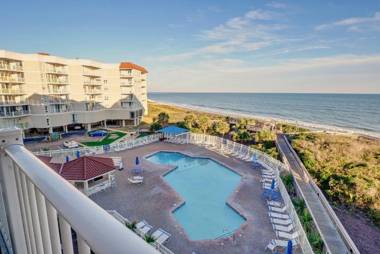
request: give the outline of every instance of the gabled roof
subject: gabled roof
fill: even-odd
[[[108,172],[112,171],[116,168],[112,159],[103,157],[87,156],[81,157],[63,164],[55,163],[51,163],[51,158],[46,156],[38,156],[43,162],[67,180],[75,180],[77,181],[88,180],[104,174]]]
[[[120,69],[133,69],[141,71],[142,74],[148,73],[148,71],[143,67],[138,65],[131,62],[121,62],[119,68]]]

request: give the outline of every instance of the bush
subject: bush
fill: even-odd
[[[145,235],[144,239],[147,243],[151,243],[155,242],[155,240],[152,236],[148,235]]]
[[[162,127],[162,125],[158,122],[153,122],[150,126],[150,130],[153,131],[157,131],[161,129]]]

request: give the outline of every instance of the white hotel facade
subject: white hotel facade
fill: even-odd
[[[88,129],[97,126],[117,125],[122,126],[139,124],[143,115],[147,113],[147,70],[143,67],[130,62],[124,62],[117,64],[111,64],[82,59],[68,59],[50,55],[46,53],[24,54],[0,50],[0,128],[15,126],[20,127],[27,134],[34,132],[42,133],[65,132],[78,126]]]

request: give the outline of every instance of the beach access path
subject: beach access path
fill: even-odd
[[[326,246],[330,251],[332,253],[351,253],[348,249],[343,238],[341,236],[337,229],[333,220],[329,215],[327,210],[320,200],[320,199],[315,191],[308,181],[304,177],[303,166],[300,161],[298,157],[293,149],[286,140],[287,138],[285,135],[281,134],[277,136],[277,144],[282,154],[286,159],[289,165],[293,175],[295,177],[306,203],[308,208],[311,213],[315,223],[323,239]]]

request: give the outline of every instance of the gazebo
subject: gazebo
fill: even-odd
[[[106,188],[113,186],[115,183],[115,171],[116,167],[112,158],[101,157],[91,156],[86,156],[71,160],[67,162],[58,162],[53,158],[46,156],[38,156],[41,161],[42,161],[52,169],[88,196]]]
[[[157,132],[162,133],[163,133],[164,138],[169,138],[177,136],[181,134],[187,133],[190,131],[187,129],[183,128],[173,125],[169,125],[157,131]]]

